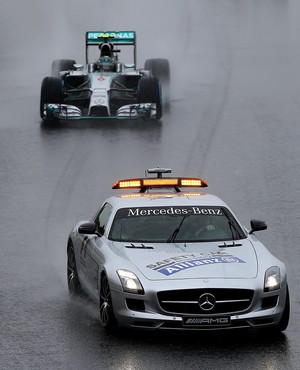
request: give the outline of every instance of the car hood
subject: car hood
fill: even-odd
[[[113,243],[121,253],[127,259],[147,278],[151,280],[172,279],[214,278],[219,279],[254,279],[257,275],[257,257],[252,243],[248,240],[243,240],[235,244],[229,243],[223,247],[221,242],[205,243],[157,243],[153,244],[149,243],[142,244],[134,243]]]

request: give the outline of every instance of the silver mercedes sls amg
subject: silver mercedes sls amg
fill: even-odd
[[[256,236],[256,232],[267,228],[266,222],[251,219],[249,230],[242,225],[227,204],[215,196],[204,193],[200,190],[208,185],[201,178],[170,177],[171,169],[155,168],[148,170],[145,177],[117,181],[113,186],[120,193],[105,200],[93,218],[79,222],[69,234],[67,246],[67,274],[69,294],[73,297],[85,293],[95,301],[99,308],[101,324],[106,328],[121,327],[153,329],[202,330],[250,328],[269,328],[276,331],[283,331],[288,327],[290,307],[286,268],[284,264],[269,252]]]

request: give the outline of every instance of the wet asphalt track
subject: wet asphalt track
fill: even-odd
[[[299,230],[300,182],[300,75],[299,0],[168,0],[90,1],[88,6],[69,0],[55,0],[48,4],[35,0],[0,2],[0,226],[0,369],[234,369],[298,369],[300,360],[299,329],[300,234]],[[251,218],[263,218],[269,223],[268,231],[258,234],[273,253],[285,262],[288,268],[292,308],[290,325],[284,334],[274,338],[255,333],[144,333],[127,331],[111,336],[100,328],[96,306],[87,301],[71,303],[68,298],[66,283],[66,243],[68,232],[78,220],[90,217],[105,197],[111,194],[111,185],[119,177],[139,176],[147,167],[170,166],[175,174],[201,176],[207,180],[210,192],[215,193],[227,201],[247,226]],[[168,57],[172,67],[172,103],[160,122],[86,122],[49,125],[41,123],[39,117],[39,96],[41,79],[49,74],[52,60],[59,58],[75,58],[79,63],[84,61],[84,32],[97,29],[132,29],[137,31],[139,67],[150,57]]]

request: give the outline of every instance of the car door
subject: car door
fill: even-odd
[[[98,263],[94,259],[93,255],[93,251],[97,235],[88,235],[84,235],[80,250],[80,263],[83,283],[92,296],[94,294],[95,286],[97,285],[97,281]]]
[[[101,253],[97,250],[96,241],[103,236],[110,216],[112,211],[112,207],[109,203],[105,203],[95,218],[96,228],[96,235],[85,235],[82,244],[80,254],[80,260],[83,268],[85,284],[87,288],[93,296],[97,299],[99,292],[99,278],[98,280],[100,268],[103,264],[104,259]]]

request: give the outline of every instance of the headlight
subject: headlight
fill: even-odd
[[[135,274],[127,270],[117,270],[117,273],[120,279],[123,289],[124,292],[139,294],[144,294],[144,291],[142,286],[139,280]]]
[[[273,266],[267,270],[265,274],[264,291],[267,292],[275,290],[280,288],[280,271],[279,267],[275,266]]]

